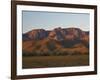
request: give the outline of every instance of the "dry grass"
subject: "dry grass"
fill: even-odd
[[[22,62],[23,64],[22,63],[23,67],[24,68],[37,68],[52,67],[60,67],[75,66],[82,66],[89,65],[89,55],[68,55],[66,56],[32,56],[26,57],[28,56],[23,56]]]

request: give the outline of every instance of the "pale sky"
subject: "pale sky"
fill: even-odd
[[[90,19],[90,15],[87,13],[74,13],[60,12],[48,12],[40,11],[42,12],[38,11],[23,11],[22,14],[22,21],[23,29],[23,33],[25,33],[33,29],[42,29],[51,30],[58,27],[65,28],[74,27],[79,28],[85,31],[89,31],[90,24],[90,20],[88,19]]]

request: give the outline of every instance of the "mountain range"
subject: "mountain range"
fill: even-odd
[[[28,54],[37,55],[35,54],[42,55],[40,54],[45,55],[43,54],[47,55],[50,54],[50,55],[52,54],[53,56],[53,53],[58,54],[77,54],[77,53],[81,54],[85,54],[89,53],[89,31],[84,31],[78,28],[65,28],[57,27],[59,28],[55,28],[52,30],[38,29],[34,29],[30,31],[23,34],[22,33],[22,37],[23,45],[22,43],[23,54]]]

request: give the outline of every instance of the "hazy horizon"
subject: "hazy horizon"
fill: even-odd
[[[23,33],[25,33],[34,29],[38,29],[53,30],[55,28],[61,27],[62,28],[71,28],[71,27],[75,28],[79,28],[84,31],[89,31],[90,22],[89,17],[90,17],[88,13],[75,13],[59,12],[48,12],[40,11],[42,12],[38,11],[23,11],[22,14],[22,21],[23,29]]]

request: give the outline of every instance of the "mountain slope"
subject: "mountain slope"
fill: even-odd
[[[55,54],[74,54],[78,53],[85,54],[89,53],[89,32],[82,31],[81,29],[77,28],[62,28],[58,27],[60,28],[56,28],[52,30],[46,31],[48,30],[40,29],[35,29],[26,33],[22,35],[23,39],[23,53],[28,53],[36,55],[45,55],[43,54],[48,55],[48,54],[50,55],[54,53]]]

